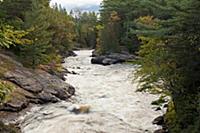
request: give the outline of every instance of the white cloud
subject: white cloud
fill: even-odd
[[[86,9],[90,7],[98,7],[102,1],[103,0],[51,0],[51,4],[56,3],[60,4],[68,10],[68,11],[75,8],[81,8]]]

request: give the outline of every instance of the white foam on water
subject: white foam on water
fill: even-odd
[[[83,50],[79,51],[75,51],[78,56],[74,57],[70,57],[66,59],[66,63],[64,65],[69,71],[73,71],[77,73],[76,75],[68,74],[66,82],[72,85],[76,88],[76,92],[77,96],[75,97],[76,101],[75,104],[85,104],[91,106],[91,112],[88,114],[74,114],[70,112],[68,108],[72,107],[74,104],[67,102],[62,102],[54,104],[43,105],[43,106],[33,108],[32,111],[27,114],[23,121],[21,125],[23,133],[152,133],[154,130],[160,128],[152,124],[152,120],[156,117],[163,113],[159,111],[156,112],[152,107],[151,102],[159,97],[158,96],[152,95],[146,93],[136,92],[138,83],[132,81],[134,77],[133,71],[138,67],[128,64],[120,64],[107,66],[95,65],[90,63],[91,59],[90,54],[91,56],[92,50]]]

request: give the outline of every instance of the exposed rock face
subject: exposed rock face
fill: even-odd
[[[108,65],[120,63],[126,62],[126,61],[135,59],[135,56],[133,55],[131,55],[127,53],[112,53],[110,54],[98,56],[95,55],[95,57],[94,55],[91,61],[92,64],[95,64]]]
[[[13,100],[7,103],[3,103],[5,104],[0,108],[0,111],[5,111],[16,112],[20,111],[28,106],[28,101],[24,100],[21,101],[17,99],[15,100]]]
[[[62,79],[55,75],[52,75],[44,71],[40,70],[35,70],[25,68],[21,65],[14,62],[13,61],[14,67],[11,69],[6,71],[3,76],[2,79],[10,82],[14,84],[15,88],[11,94],[11,98],[4,103],[0,106],[0,111],[5,111],[16,112],[20,111],[25,108],[31,103],[41,104],[48,103],[54,103],[59,101],[60,100],[66,100],[71,97],[75,92],[75,88],[70,85],[64,82]],[[0,58],[4,58],[1,55]],[[10,62],[12,61],[11,59]]]

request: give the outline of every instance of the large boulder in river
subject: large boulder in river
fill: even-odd
[[[94,64],[102,64],[103,60],[107,57],[103,56],[97,56],[99,57],[95,57],[91,59],[91,63]]]
[[[91,106],[89,105],[71,105],[73,106],[69,107],[69,111],[76,114],[85,114],[86,112],[86,114],[90,112],[91,108]]]
[[[8,97],[9,97],[4,103],[0,105],[0,111],[4,111],[17,112],[22,110],[29,106],[30,103],[39,104],[50,103],[54,103],[59,101],[60,100],[66,100],[72,96],[73,94],[74,96],[75,91],[74,87],[68,84],[60,78],[58,76],[50,74],[49,73],[42,70],[35,70],[26,68],[22,66],[22,65],[11,58],[7,56],[0,54],[0,79],[11,84],[12,84],[13,88]],[[5,65],[9,66],[6,68],[1,68]]]
[[[91,63],[94,64],[108,65],[120,63],[126,62],[126,61],[135,59],[135,56],[133,55],[131,55],[127,53],[111,53],[109,54],[97,56],[95,56],[91,59]]]

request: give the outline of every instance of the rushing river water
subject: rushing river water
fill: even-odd
[[[66,59],[66,63],[63,65],[69,70],[75,72],[79,74],[68,74],[66,82],[72,84],[76,89],[76,95],[73,99],[74,102],[63,102],[41,106],[34,107],[26,116],[21,124],[22,129],[23,133],[152,133],[157,127],[152,124],[152,120],[156,117],[162,113],[154,110],[150,103],[158,97],[152,95],[143,93],[135,92],[137,88],[137,83],[132,83],[133,76],[133,72],[136,68],[136,66],[128,64],[120,64],[108,66],[94,65],[90,64],[91,57],[90,57],[92,50],[83,50],[81,51],[74,51],[79,55],[76,57],[71,57]],[[69,109],[75,104],[91,105],[91,112],[88,114],[75,114],[70,112]]]

